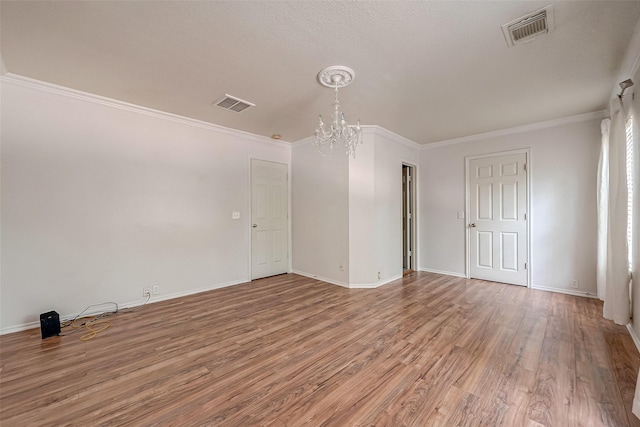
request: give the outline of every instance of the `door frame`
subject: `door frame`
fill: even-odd
[[[412,227],[412,236],[411,236],[413,245],[412,249],[411,264],[410,268],[415,272],[419,271],[418,260],[419,245],[418,236],[418,199],[418,169],[417,165],[406,161],[401,161],[401,167],[407,166],[411,169],[412,175],[412,195],[413,213],[411,221]],[[404,244],[404,232],[401,230],[403,242]],[[402,261],[402,267],[404,267],[404,261]],[[401,195],[402,202],[404,203],[404,200]]]
[[[531,161],[530,148],[519,149],[502,151],[469,156],[465,156],[465,218],[463,224],[465,232],[465,277],[470,280],[470,231],[468,225],[468,221],[470,217],[470,191],[469,184],[470,174],[469,167],[472,160],[495,157],[517,154],[525,154],[526,170],[526,201],[527,205],[526,210],[527,215],[526,228],[526,245],[527,251],[526,258],[527,282],[526,287],[531,289],[531,225],[532,221],[531,196],[531,190],[532,186],[531,179],[531,169],[532,171]]]
[[[246,239],[248,249],[248,275],[247,282],[260,279],[253,279],[253,263],[252,214],[252,202],[253,198],[252,187],[252,161],[257,160],[266,162],[282,164],[287,166],[287,229],[288,235],[287,239],[288,273],[292,273],[292,224],[291,215],[292,211],[291,182],[291,162],[286,163],[279,160],[275,160],[257,157],[249,156],[248,161],[248,192],[247,209],[248,215],[245,216],[244,225],[248,231]]]
[[[420,181],[418,178],[419,171],[418,170],[418,165],[409,161],[401,160],[400,175],[402,180],[402,166],[407,166],[411,168],[413,183],[413,236],[412,234],[413,242],[413,252],[411,258],[411,266],[414,271],[420,271],[419,260],[418,254],[420,253],[420,239],[418,239],[419,233],[418,209],[420,194]],[[401,228],[400,232],[402,235],[402,243],[404,243],[404,233]],[[402,200],[402,187],[400,187],[400,197]],[[401,259],[401,268],[405,262]],[[402,248],[399,256],[402,258]],[[400,212],[400,219],[402,219],[402,212]]]

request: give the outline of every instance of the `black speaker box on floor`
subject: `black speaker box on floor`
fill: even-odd
[[[42,339],[44,339],[52,336],[56,336],[60,334],[61,330],[60,324],[59,315],[56,311],[51,311],[46,313],[42,313],[40,316],[41,331]]]

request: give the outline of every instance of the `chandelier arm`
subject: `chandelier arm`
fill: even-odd
[[[323,127],[317,129],[317,137],[319,133],[320,134],[323,140],[328,140],[331,136],[333,133],[333,131],[331,130],[327,130],[327,129]]]

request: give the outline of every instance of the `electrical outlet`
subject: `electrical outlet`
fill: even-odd
[[[380,281],[381,277],[381,272],[378,272],[378,278]]]
[[[151,296],[152,288],[151,286],[146,286],[144,287],[143,288],[143,297],[149,297]]]
[[[344,271],[344,267],[343,263],[340,263],[339,265],[339,269],[340,271]]]
[[[153,295],[158,295],[160,292],[160,285],[153,285],[152,290]]]
[[[579,286],[579,281],[575,279],[573,279],[570,284],[571,288],[577,289]]]

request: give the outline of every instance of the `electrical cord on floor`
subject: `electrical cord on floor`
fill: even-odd
[[[90,305],[72,319],[61,324],[61,328],[71,327],[71,331],[60,336],[65,336],[85,329],[90,331],[79,338],[84,341],[94,338],[97,334],[111,326],[112,323],[102,320],[119,312],[119,308],[116,302],[106,302],[100,304]],[[89,310],[95,307],[103,306],[111,303],[114,307],[114,310],[110,311],[103,311],[95,317],[91,319],[87,319]],[[78,323],[79,319],[85,320],[81,323]],[[103,325],[99,328],[95,328],[96,325]]]
[[[105,330],[111,326],[111,322],[103,320],[97,320],[98,318],[87,321],[81,325],[70,325],[74,328],[81,329],[85,329],[90,331],[80,337],[80,340],[85,341],[92,339],[97,336],[98,333]],[[100,327],[94,329],[94,327],[100,324]]]
[[[150,301],[151,295],[149,294],[147,294],[147,298],[145,302],[137,306],[136,306],[121,310],[122,313],[130,313],[135,312],[139,310],[145,306]]]
[[[65,322],[61,323],[61,327],[63,328],[71,325],[84,315],[88,317],[88,314],[85,315],[91,308],[95,307],[99,307],[104,305],[111,304],[116,308],[112,311],[100,311],[98,317],[106,317],[117,313],[119,310],[118,304],[114,302],[106,302],[104,303],[91,305],[87,307],[72,319]]]
[[[82,330],[87,330],[88,332],[81,336],[79,340],[86,341],[94,338],[101,332],[107,329],[111,326],[111,322],[104,320],[106,318],[121,313],[131,313],[137,311],[146,305],[149,301],[151,297],[149,293],[145,302],[140,305],[123,310],[120,310],[117,303],[113,302],[107,302],[99,304],[91,305],[86,308],[72,319],[61,323],[61,328],[71,327],[72,331],[59,336],[66,336]],[[101,306],[111,304],[116,308],[111,311],[103,311],[92,319],[88,319],[88,316],[82,316],[92,308]],[[80,320],[85,320],[82,322],[77,322]]]

